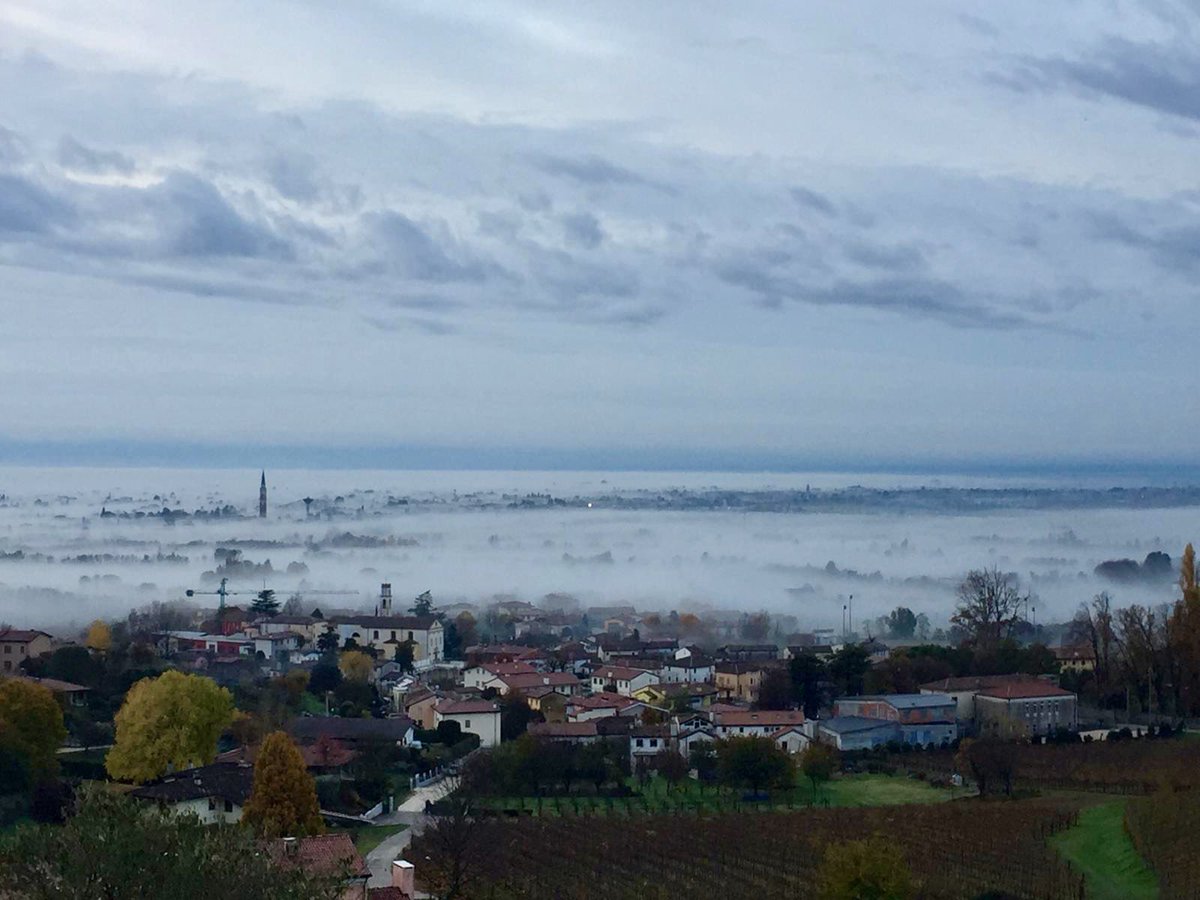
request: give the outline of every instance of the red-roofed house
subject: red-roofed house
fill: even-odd
[[[644,703],[631,698],[608,692],[602,692],[586,696],[573,697],[567,705],[565,712],[567,721],[582,721],[619,715],[626,716],[637,716],[648,706]]]
[[[1013,682],[981,690],[975,696],[976,724],[982,734],[1005,734],[1012,723],[1023,723],[1032,735],[1045,735],[1060,729],[1077,730],[1077,699],[1075,694],[1045,681],[1031,680]]]
[[[282,868],[298,868],[315,875],[345,875],[345,887],[341,895],[341,900],[367,900],[370,869],[356,849],[348,833],[343,832],[300,838],[284,838],[265,843],[266,849],[274,864]]]
[[[496,746],[501,740],[501,715],[499,706],[492,701],[483,699],[472,699],[456,700],[447,698],[441,700],[434,706],[435,726],[444,721],[453,721],[458,723],[464,733],[475,734],[480,738],[480,747],[485,748]]]
[[[501,681],[504,687],[500,692],[506,694],[512,692],[522,693],[535,688],[550,687],[559,693],[569,697],[578,693],[581,688],[580,680],[573,674],[568,672],[536,672],[502,676]]]
[[[772,736],[781,729],[804,724],[805,718],[802,710],[738,710],[713,713],[713,723],[716,731],[721,737]]]
[[[463,683],[465,687],[482,691],[490,687],[502,692],[504,688],[502,678],[513,675],[522,674],[536,674],[539,670],[526,661],[503,661],[483,664],[466,669],[463,673]]]

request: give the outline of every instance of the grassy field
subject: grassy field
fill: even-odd
[[[1078,825],[1051,838],[1051,844],[1086,876],[1090,896],[1102,900],[1147,900],[1158,897],[1157,879],[1136,851],[1124,829],[1124,800],[1094,806],[1081,811]]]
[[[377,826],[368,825],[346,830],[350,832],[359,853],[364,857],[368,854],[387,838],[404,830],[409,826],[403,825],[395,825]]]
[[[664,780],[655,777],[642,788],[632,779],[630,785],[637,793],[633,797],[615,798],[585,796],[541,798],[540,805],[536,797],[513,797],[497,798],[490,802],[494,808],[549,815],[572,814],[600,814],[635,815],[649,812],[696,811],[715,812],[742,809],[784,809],[805,807],[813,804],[813,794],[808,782],[788,790],[772,792],[770,802],[743,802],[743,793],[714,788],[702,788],[697,782],[689,780],[673,788]],[[961,791],[933,787],[923,781],[900,776],[874,775],[852,775],[839,778],[820,786],[815,804],[822,807],[851,807],[943,802],[965,794]]]

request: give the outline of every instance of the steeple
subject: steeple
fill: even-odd
[[[260,483],[259,502],[259,517],[264,519],[267,515],[267,490],[265,478],[265,470],[263,470]]]

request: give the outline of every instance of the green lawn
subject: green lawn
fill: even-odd
[[[523,811],[552,816],[562,814],[598,814],[635,815],[647,812],[658,813],[678,810],[715,812],[743,808],[778,809],[802,808],[813,803],[811,785],[806,781],[789,790],[772,792],[771,803],[741,803],[743,792],[701,787],[697,781],[687,780],[672,789],[665,780],[656,777],[640,788],[635,778],[630,780],[630,787],[638,793],[634,797],[612,798],[591,796],[543,797],[540,804],[536,797],[514,797],[496,798],[490,802],[494,808]],[[935,788],[922,781],[901,776],[873,775],[846,775],[823,785],[818,790],[818,804],[822,806],[868,806],[942,802],[964,794],[944,788]]]
[[[350,831],[357,850],[364,858],[381,843],[389,837],[405,830],[408,826],[402,825],[372,826],[369,825],[346,830]]]
[[[1052,837],[1051,842],[1061,854],[1082,871],[1087,879],[1089,896],[1104,900],[1144,900],[1158,897],[1157,881],[1153,873],[1138,854],[1124,829],[1124,801],[1114,801],[1082,810],[1077,826]]]
[[[822,801],[828,800],[830,806],[845,807],[876,806],[942,802],[965,794],[961,789],[956,793],[953,789],[934,787],[923,781],[906,777],[875,774],[862,774],[837,778],[818,788],[818,796]],[[807,795],[811,797],[811,787]],[[805,793],[802,786],[801,795]]]

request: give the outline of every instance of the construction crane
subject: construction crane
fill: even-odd
[[[222,577],[218,589],[214,591],[198,591],[191,589],[186,590],[185,595],[189,598],[199,595],[215,595],[220,598],[218,609],[223,610],[226,604],[226,597],[249,593],[242,591],[230,591],[227,587],[228,578]],[[261,592],[252,592],[257,595]],[[262,593],[266,593],[265,588]]]

